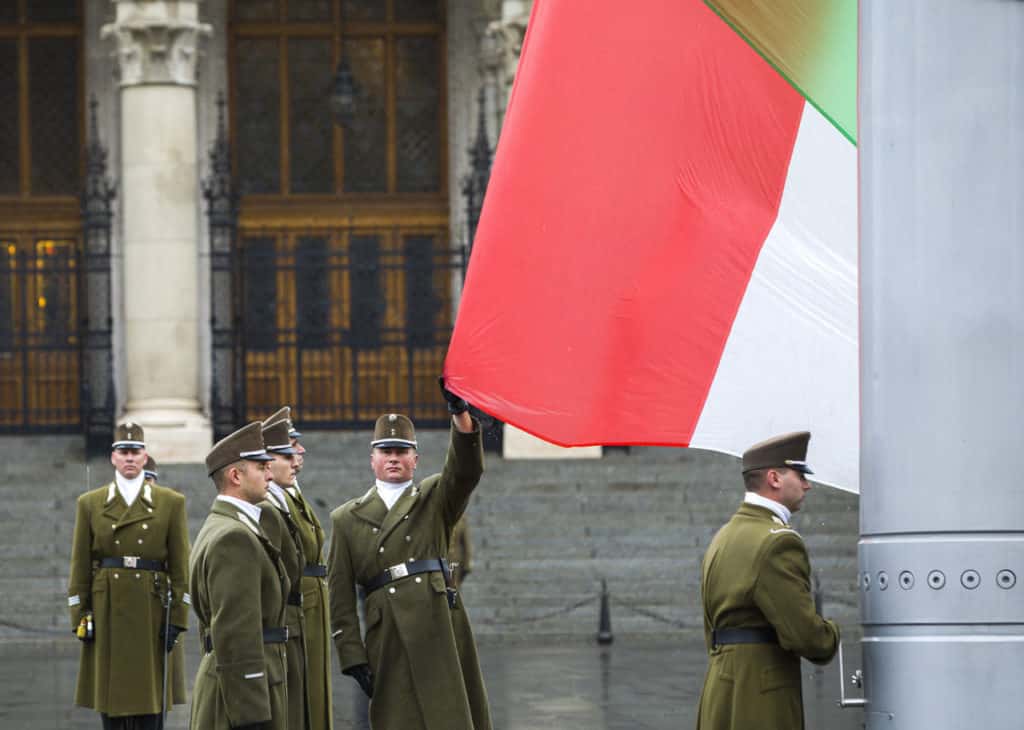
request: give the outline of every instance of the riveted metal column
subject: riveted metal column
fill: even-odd
[[[1024,214],[1020,213],[1024,192],[1024,96],[1019,91],[1024,72],[1024,3],[957,0],[861,0],[860,52],[861,346],[862,417],[860,578],[867,727],[942,730],[978,727],[1007,730],[1020,727],[1024,706],[1019,677],[1024,673],[1024,510],[1017,459],[1024,439]]]

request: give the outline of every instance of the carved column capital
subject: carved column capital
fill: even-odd
[[[484,29],[479,48],[479,62],[485,77],[494,91],[495,109],[497,128],[500,128],[518,65],[529,16],[529,4],[519,2],[503,8],[503,18],[490,22]]]
[[[198,22],[198,2],[194,0],[112,0],[116,6],[116,21],[101,28],[102,38],[114,38],[117,45],[116,54],[121,85],[164,84],[195,86],[196,80],[199,37],[211,34],[211,26]]]

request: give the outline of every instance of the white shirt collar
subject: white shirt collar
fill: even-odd
[[[379,495],[386,505],[389,511],[408,487],[412,484],[412,480],[401,483],[395,483],[385,482],[377,479],[376,484]]]
[[[271,481],[268,485],[268,490],[276,499],[281,509],[286,513],[291,514],[285,494],[284,489],[275,482]]]
[[[135,479],[128,479],[123,477],[120,473],[115,471],[115,480],[118,489],[129,508],[137,497],[142,488],[145,477],[144,473],[140,473]]]
[[[221,494],[217,495],[216,499],[224,501],[239,508],[253,520],[258,525],[260,520],[261,508],[257,505],[252,504],[236,497]]]
[[[744,502],[769,509],[771,511],[782,520],[784,524],[789,524],[791,517],[791,512],[787,507],[780,503],[754,492],[746,491],[744,498]]]

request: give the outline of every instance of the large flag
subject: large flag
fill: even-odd
[[[487,412],[550,442],[565,446],[627,444],[695,446],[734,453],[769,435],[806,428],[814,432],[808,457],[822,481],[856,491],[858,448],[856,147],[703,0],[641,0],[626,7],[615,0],[536,0],[491,177],[444,373],[451,388]]]

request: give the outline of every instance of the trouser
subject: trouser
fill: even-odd
[[[101,712],[101,717],[103,730],[162,730],[163,724],[161,714],[153,714],[111,717]]]

